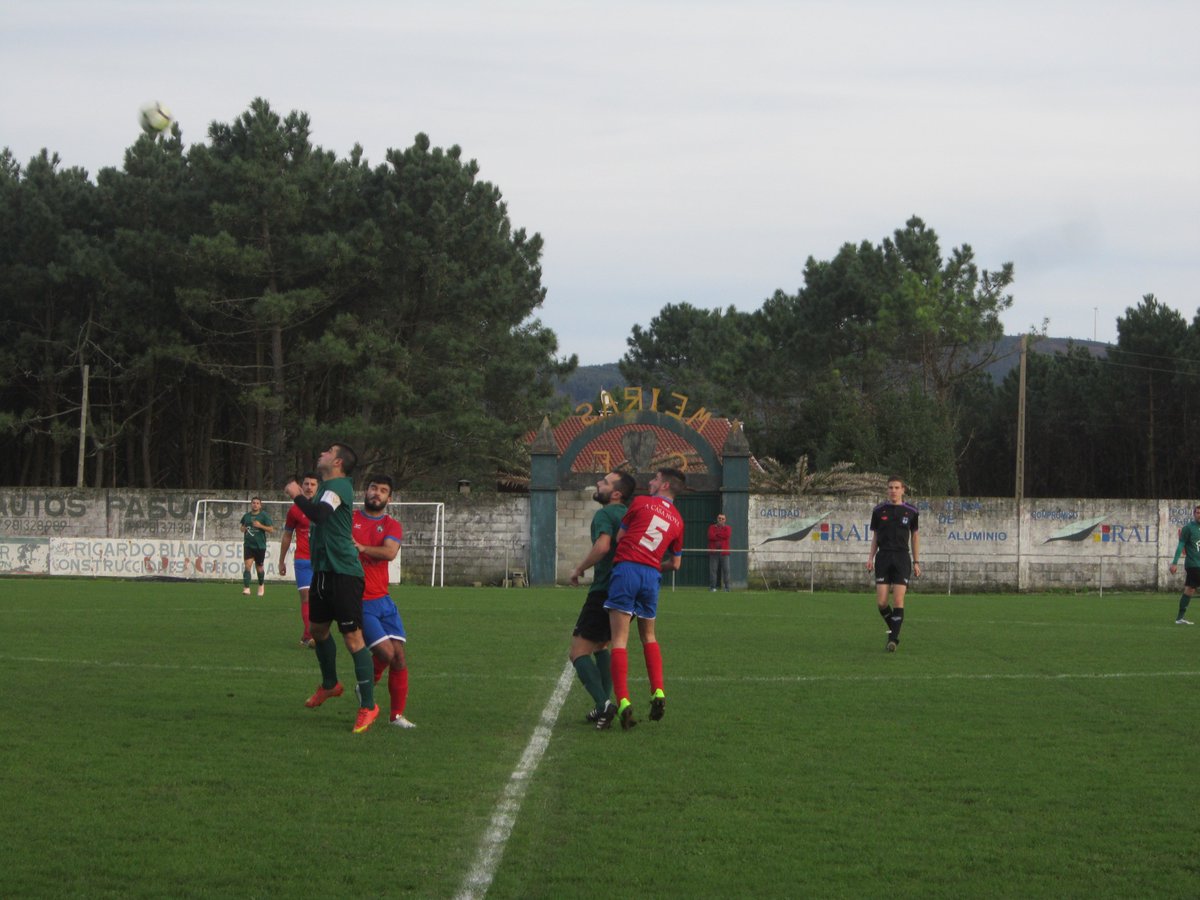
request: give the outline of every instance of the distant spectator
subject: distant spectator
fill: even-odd
[[[710,591],[715,592],[720,584],[726,592],[730,590],[730,544],[732,528],[726,524],[726,517],[723,513],[717,515],[716,522],[708,527],[707,538],[708,542]]]

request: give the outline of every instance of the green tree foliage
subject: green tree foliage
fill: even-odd
[[[1109,396],[1116,412],[1126,424],[1118,447],[1127,464],[1144,479],[1133,496],[1154,496],[1160,485],[1179,484],[1179,477],[1195,466],[1180,452],[1186,433],[1180,426],[1185,419],[1173,414],[1180,399],[1186,398],[1187,391],[1176,392],[1177,372],[1189,348],[1187,322],[1175,311],[1159,303],[1154,295],[1148,293],[1137,306],[1129,308],[1119,320],[1117,346],[1109,353],[1109,361],[1120,373]]]
[[[666,307],[645,332],[635,327],[621,369],[628,379],[671,385],[746,423],[747,434],[757,451],[789,463],[805,455],[820,469],[848,459],[866,469],[896,471],[926,493],[957,491],[959,397],[993,357],[995,343],[1003,334],[999,315],[1011,305],[1012,266],[1006,262],[997,272],[980,271],[969,246],[956,247],[944,261],[936,233],[915,217],[880,243],[845,244],[831,261],[806,260],[803,286],[794,296],[778,291],[754,312],[698,310],[686,304]]]
[[[1118,320],[1118,342],[1102,357],[1077,344],[1060,353],[1028,353],[1026,405],[1025,492],[1030,497],[1191,497],[1200,493],[1200,478],[1188,449],[1195,434],[1196,399],[1200,379],[1200,319],[1190,325],[1149,295]],[[1014,369],[991,395],[981,394],[974,408],[973,437],[965,457],[962,491],[979,495],[1010,495],[1014,488],[1019,395],[1018,372]]]
[[[0,354],[0,383],[4,391],[9,428],[14,440],[9,457],[17,466],[13,478],[55,486],[70,482],[72,443],[78,433],[82,367],[98,334],[113,276],[103,239],[107,227],[94,187],[80,168],[61,169],[58,158],[43,151],[22,171],[6,150],[0,160],[0,284],[4,284],[3,323],[4,347]]]
[[[346,160],[313,146],[306,114],[279,115],[261,98],[233,123],[211,125],[207,142],[185,150],[177,130],[163,139],[141,138],[127,151],[122,169],[101,170],[95,184],[45,152],[22,169],[6,151],[0,157],[0,281],[6,285],[5,334],[0,351],[1,428],[10,450],[0,481],[17,484],[72,483],[84,364],[91,370],[87,484],[262,488],[311,463],[316,450],[338,438],[359,449],[363,467],[390,470],[403,485],[431,485],[494,472],[495,447],[505,447],[555,407],[554,384],[577,364],[557,356],[557,339],[534,315],[543,301],[540,236],[512,227],[502,195],[457,148],[435,149],[424,134],[372,169],[357,146]]]

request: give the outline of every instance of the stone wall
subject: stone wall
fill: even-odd
[[[1014,500],[991,498],[918,499],[923,574],[918,591],[958,592],[990,590],[1175,590],[1182,579],[1167,572],[1179,526],[1191,518],[1191,500],[1138,501],[1053,499],[1025,501],[1019,515]],[[0,572],[110,576],[169,575],[192,578],[235,578],[240,570],[240,517],[248,508],[249,496],[177,491],[39,489],[0,489]],[[406,528],[402,555],[393,567],[394,580],[431,583],[449,584],[501,584],[514,569],[528,573],[530,514],[526,495],[399,495],[405,505],[391,510]],[[734,548],[747,554],[750,587],[864,590],[872,583],[865,570],[872,503],[828,498],[751,496],[748,547]],[[591,489],[558,493],[557,572],[561,584],[590,548],[589,522],[596,508]],[[289,502],[275,497],[264,500],[269,514],[281,526]],[[268,550],[268,573],[275,578],[279,537],[275,534]],[[445,522],[438,523],[437,502],[444,503]],[[435,539],[444,528],[444,545]]]
[[[131,490],[17,489],[0,489],[0,573],[134,577],[154,575],[194,578],[240,578],[241,542],[239,520],[249,507],[250,494]],[[522,495],[401,495],[389,510],[405,527],[400,557],[392,564],[393,581],[442,582],[454,584],[501,584],[510,570],[527,570],[529,543],[528,498]],[[280,530],[291,501],[267,495],[263,506]],[[280,532],[268,538],[267,577],[276,579]],[[444,502],[445,521],[438,522],[437,502]],[[434,537],[444,532],[443,545]]]

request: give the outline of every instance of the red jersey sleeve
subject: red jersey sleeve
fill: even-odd
[[[289,509],[285,519],[285,530],[292,532],[295,540],[294,558],[304,560],[310,559],[310,552],[309,535],[310,521],[304,513],[293,504]]]

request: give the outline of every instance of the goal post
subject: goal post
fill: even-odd
[[[418,502],[396,501],[388,504],[386,512],[402,524],[403,534],[400,550],[390,566],[391,583],[403,583],[407,572],[415,573],[423,579],[427,571],[430,586],[444,586],[444,570],[446,535],[445,503],[441,502]],[[197,499],[193,519],[192,539],[202,541],[241,540],[240,517],[249,510],[249,501],[244,498],[209,497]],[[280,538],[288,510],[293,505],[291,501],[262,500],[263,507],[271,517],[276,530],[269,538],[268,556],[271,544]],[[362,509],[362,503],[354,503],[354,509]]]

